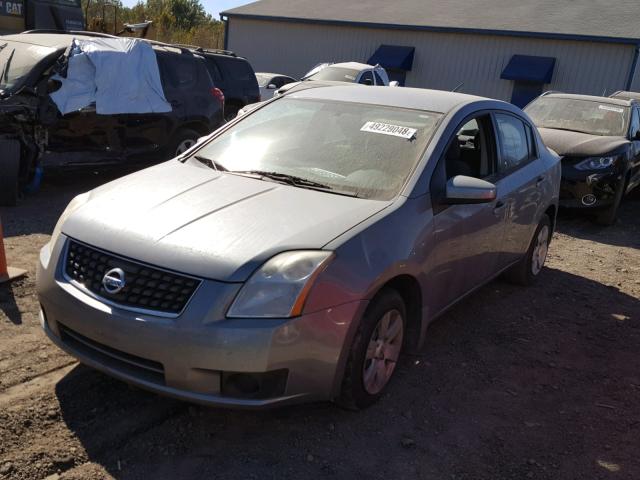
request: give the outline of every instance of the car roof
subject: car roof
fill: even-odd
[[[353,69],[356,70],[361,70],[370,69],[374,68],[374,66],[357,62],[344,62],[340,63],[336,63],[332,64],[325,68],[336,67]]]
[[[379,105],[446,113],[464,104],[468,104],[489,99],[481,97],[459,93],[444,91],[403,87],[371,86],[361,86],[339,85],[337,81],[335,86],[322,86],[300,90],[293,90],[287,94],[287,97],[305,99],[328,100]],[[498,103],[505,103],[500,101],[494,100]]]
[[[632,100],[636,100],[640,101],[640,92],[624,91],[618,91],[611,95],[610,98],[618,98]]]
[[[42,33],[35,32],[31,33],[24,33],[2,36],[2,39],[12,41],[47,47],[58,48],[65,48],[71,45],[74,38],[81,37],[93,38],[104,37],[104,35],[93,35],[89,32],[59,33]]]
[[[545,94],[543,98],[559,98],[581,100],[591,101],[610,104],[614,105],[625,106],[630,106],[632,102],[628,99],[613,97],[596,96],[588,95],[572,94],[558,93]]]

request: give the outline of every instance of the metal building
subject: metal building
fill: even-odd
[[[263,0],[220,13],[226,24],[225,46],[250,60],[256,71],[276,72],[299,77],[319,62],[357,61],[381,64],[391,73],[391,77],[408,86],[450,90],[461,84],[459,91],[503,99],[522,106],[545,90],[600,95],[618,90],[640,90],[640,68],[637,63],[640,47],[640,0],[529,0],[522,2],[507,0],[360,0]]]

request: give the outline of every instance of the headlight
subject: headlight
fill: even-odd
[[[242,288],[227,313],[227,317],[276,318],[284,318],[293,317],[301,314],[307,296],[316,277],[326,266],[333,256],[333,252],[321,251],[292,251],[279,254],[273,257],[252,275]]]
[[[86,192],[73,198],[64,211],[60,217],[53,231],[49,244],[49,248],[52,249],[59,237],[61,232],[62,227],[67,218],[79,208],[83,205],[89,200],[90,192]]]
[[[605,157],[598,157],[588,158],[582,161],[575,165],[576,170],[598,170],[607,168],[615,164],[617,157],[613,156],[609,156]]]

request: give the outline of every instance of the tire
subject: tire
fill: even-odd
[[[175,157],[179,155],[195,144],[202,135],[194,130],[188,129],[181,129],[174,135],[169,152],[171,158]]]
[[[613,202],[610,206],[600,212],[596,216],[596,223],[605,226],[610,226],[616,223],[619,207],[625,194],[625,193],[629,179],[625,177],[622,182],[618,184]]]
[[[225,105],[224,112],[224,119],[228,122],[232,120],[237,116],[238,112],[242,107],[235,104],[227,104],[229,105]]]
[[[545,262],[552,233],[551,228],[551,220],[547,214],[543,214],[532,238],[528,250],[522,260],[508,270],[505,274],[506,279],[513,283],[526,286],[533,284],[541,271]],[[539,242],[545,242],[543,245]]]
[[[406,331],[406,307],[402,298],[395,290],[388,289],[382,291],[374,298],[364,314],[353,341],[347,362],[339,396],[335,402],[347,409],[357,410],[365,408],[377,401],[384,392],[396,369],[397,363],[401,352]],[[384,342],[383,328],[385,319],[389,322],[389,329],[388,342]],[[372,349],[367,347],[373,346],[378,343],[377,348]],[[380,356],[381,358],[369,358],[372,356]],[[382,349],[380,343],[387,347]]]
[[[16,140],[0,141],[0,206],[16,206],[21,198],[20,180],[21,144]]]

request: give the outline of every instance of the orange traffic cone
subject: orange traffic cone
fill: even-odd
[[[0,220],[0,283],[6,282],[22,276],[26,274],[26,270],[19,269],[7,266],[7,264],[4,246],[4,241],[2,225]]]

